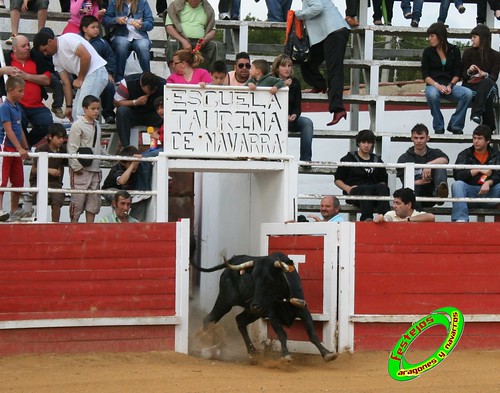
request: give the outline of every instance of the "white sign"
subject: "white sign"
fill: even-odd
[[[183,154],[190,156],[204,155],[246,157],[262,157],[271,158],[286,155],[288,131],[288,88],[281,89],[274,95],[269,92],[269,88],[259,88],[255,91],[251,91],[246,87],[220,86],[209,86],[202,88],[196,85],[166,85],[165,90],[164,119],[165,129],[165,152]]]

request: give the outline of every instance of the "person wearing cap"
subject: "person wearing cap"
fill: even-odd
[[[381,214],[376,215],[373,221],[377,223],[388,222],[435,222],[435,217],[432,213],[428,213],[415,210],[414,208],[416,200],[415,194],[411,188],[402,188],[397,190],[393,194],[394,199],[393,202],[393,210],[389,211],[383,215]]]

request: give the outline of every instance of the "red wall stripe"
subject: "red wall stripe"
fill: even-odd
[[[176,244],[175,223],[149,224],[128,225],[75,224],[0,225],[0,235],[3,245],[0,257],[0,321],[72,318],[174,316],[175,312],[175,266]],[[71,348],[75,332],[80,332],[86,343],[79,347],[112,349],[125,347],[127,339],[109,338],[117,331],[129,332],[128,339],[135,337],[138,341],[130,341],[131,348],[149,348],[155,340],[150,335],[151,327],[125,328],[111,327],[106,329],[98,328],[18,329],[0,331],[0,353],[31,352],[31,349],[54,351]],[[52,333],[56,340],[60,335],[62,342],[52,347],[45,342]],[[19,349],[18,338],[26,336],[31,337]],[[161,344],[157,349],[166,349],[165,345]],[[109,343],[95,345],[101,340]],[[141,332],[149,332],[141,338]]]
[[[445,306],[455,306],[465,314],[500,314],[500,226],[493,223],[474,223],[460,224],[442,223],[392,224],[356,223],[355,296],[355,314],[427,314],[436,309]],[[409,325],[396,324],[355,323],[355,349],[390,349]],[[466,323],[462,347],[473,348],[500,348],[500,323],[487,323]],[[419,344],[427,348],[434,348],[434,341],[426,338]]]

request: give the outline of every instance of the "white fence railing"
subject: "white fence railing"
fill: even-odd
[[[309,165],[313,167],[335,169],[342,166],[347,167],[362,167],[385,168],[390,175],[394,175],[398,169],[404,169],[404,187],[414,189],[415,185],[414,180],[414,175],[415,169],[423,169],[427,168],[434,169],[477,169],[500,170],[500,165],[471,165],[449,164],[428,164],[406,163],[373,163],[327,162],[301,162],[301,165]],[[481,203],[500,203],[500,198],[456,198],[450,197],[446,198],[430,197],[417,197],[416,200],[422,202],[458,202]],[[384,200],[391,201],[394,199],[390,196],[385,197],[379,196],[366,196],[336,195],[337,198],[343,200]],[[313,194],[298,194],[298,200],[320,200],[325,195]]]
[[[168,160],[183,158],[183,155],[169,157],[166,153],[160,153],[158,157],[148,158],[140,158],[103,155],[91,155],[48,153],[29,153],[30,158],[37,158],[37,182],[36,187],[0,187],[0,191],[9,192],[36,193],[36,212],[37,222],[43,223],[48,221],[48,193],[55,193],[71,194],[75,193],[98,194],[113,194],[117,191],[109,190],[81,190],[68,188],[56,189],[48,188],[48,165],[50,157],[59,158],[91,158],[106,161],[144,161],[153,163],[153,173],[152,190],[148,191],[130,190],[129,193],[133,195],[149,195],[153,197],[154,215],[151,221],[160,222],[168,222]],[[472,165],[438,164],[394,163],[361,163],[331,162],[303,162],[315,167],[336,169],[341,166],[350,167],[362,167],[385,168],[391,175],[395,174],[397,169],[404,169],[404,186],[414,189],[414,171],[421,168],[462,169],[477,169],[500,170],[500,165]],[[500,198],[457,198],[417,197],[417,201],[424,202],[463,202],[500,204]],[[392,201],[392,196],[362,196],[336,195],[340,200],[383,200]],[[312,200],[317,201],[325,195],[313,194],[298,194],[298,201]],[[0,156],[19,156],[19,153],[0,152]],[[217,158],[221,157],[203,157],[202,159]]]

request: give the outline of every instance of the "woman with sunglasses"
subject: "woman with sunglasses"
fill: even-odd
[[[251,67],[249,54],[246,52],[238,52],[235,57],[235,66],[234,70],[228,73],[228,77],[227,84],[231,86],[245,86],[250,76],[250,72],[249,71]]]
[[[212,78],[209,72],[202,68],[198,68],[198,65],[203,62],[203,58],[199,52],[182,49],[175,52],[172,59],[173,63],[172,67],[175,72],[170,75],[167,79],[167,84],[171,83],[176,84],[199,84],[203,86],[212,82]]]
[[[293,77],[293,65],[292,60],[288,55],[280,54],[275,60],[272,65],[271,74],[285,81],[285,86],[288,86],[289,90],[288,121],[289,119],[288,128],[289,132],[299,132],[301,136],[300,149],[300,161],[312,161],[312,147],[313,131],[314,127],[313,123],[309,118],[301,116],[301,103],[302,99],[301,86],[300,82],[297,78]]]

